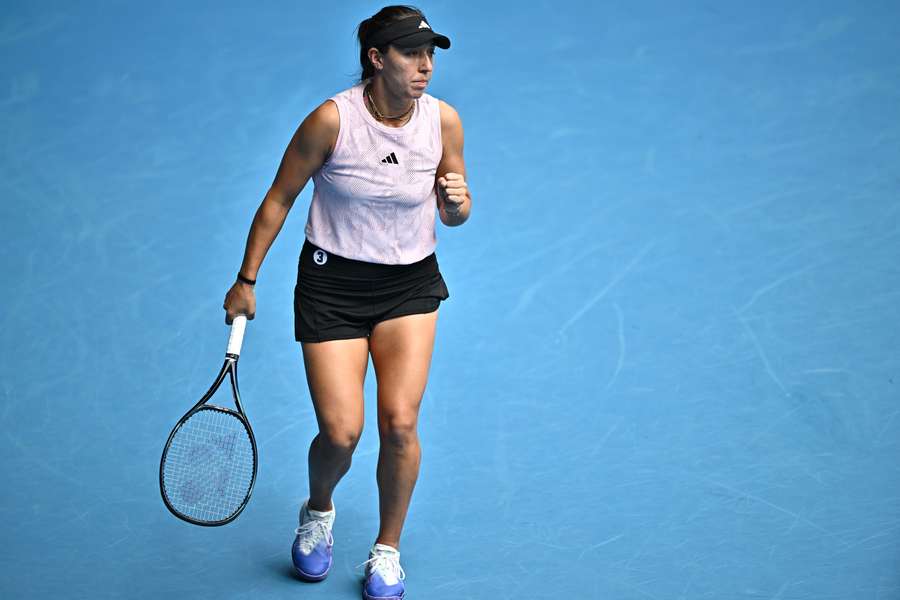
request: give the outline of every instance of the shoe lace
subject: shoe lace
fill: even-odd
[[[324,538],[328,544],[333,544],[333,538],[330,529],[325,521],[318,519],[310,519],[298,527],[295,533],[300,536],[300,546],[303,553],[309,554],[319,541]]]
[[[357,566],[356,568],[364,567],[368,564],[371,571],[377,571],[382,578],[386,580],[393,579],[404,580],[406,576],[404,571],[399,562],[399,559],[397,555],[385,553],[375,553],[372,557]]]

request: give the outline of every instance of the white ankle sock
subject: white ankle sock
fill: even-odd
[[[319,511],[313,510],[307,507],[307,511],[309,515],[315,518],[326,518],[334,514],[334,508],[330,511]]]
[[[311,518],[315,519],[332,520],[335,515],[335,510],[334,506],[330,511],[320,511],[314,510],[309,508],[307,499],[306,509],[307,513]]]
[[[372,548],[371,553],[375,553],[377,551],[384,553],[395,553],[399,555],[399,550],[391,546],[379,543],[375,543]]]

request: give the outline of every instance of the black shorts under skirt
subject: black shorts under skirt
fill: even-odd
[[[434,253],[419,261],[408,265],[388,265],[349,259],[327,252],[305,239],[299,258],[298,277],[294,295],[295,339],[301,342],[319,342],[331,340],[367,337],[376,323],[399,316],[434,312],[442,301],[449,297],[449,292],[443,279]]]

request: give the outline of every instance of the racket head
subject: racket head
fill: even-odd
[[[165,505],[176,516],[192,524],[208,526],[217,526],[229,523],[240,514],[248,502],[255,483],[258,463],[256,443],[248,421],[243,414],[230,409],[208,404],[193,407],[173,429],[164,449],[160,466],[160,488]]]

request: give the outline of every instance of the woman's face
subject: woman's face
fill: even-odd
[[[434,45],[430,43],[427,45],[415,48],[398,48],[394,46],[389,46],[387,52],[381,56],[383,67],[380,72],[386,86],[394,95],[416,99],[422,96],[433,73]]]

